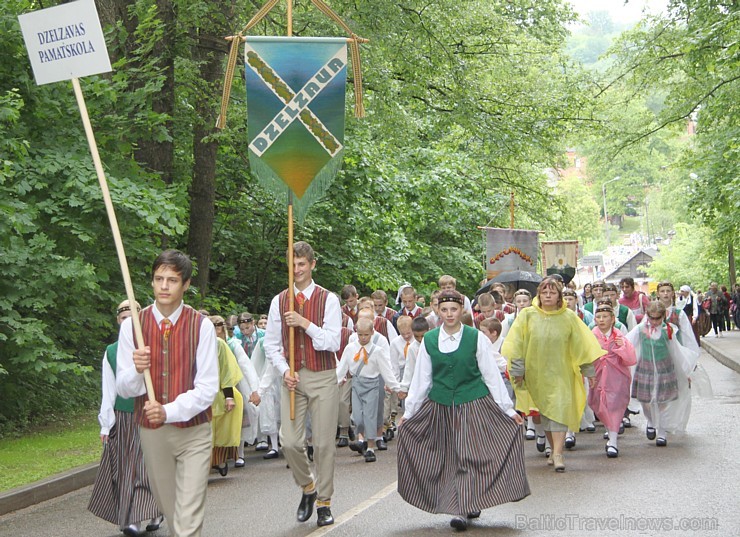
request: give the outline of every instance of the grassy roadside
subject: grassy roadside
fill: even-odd
[[[19,438],[0,439],[0,492],[31,483],[58,473],[99,460],[102,449],[99,437],[99,426],[97,422],[97,410],[69,418],[63,418],[51,424],[33,429]]]

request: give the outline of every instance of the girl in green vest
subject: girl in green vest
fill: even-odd
[[[457,530],[467,529],[468,520],[479,517],[482,509],[519,500],[529,495],[530,491],[524,468],[522,419],[515,410],[499,372],[489,339],[476,329],[461,323],[464,305],[464,297],[454,289],[440,293],[438,300],[442,326],[426,333],[419,348],[413,379],[405,403],[405,414],[399,426],[398,469],[398,491],[406,502],[428,512],[455,515],[450,525]]]

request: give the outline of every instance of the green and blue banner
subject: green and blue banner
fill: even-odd
[[[296,217],[301,221],[311,203],[324,194],[340,169],[343,160],[347,66],[347,38],[246,37],[245,64],[247,98],[249,155],[251,168],[261,183],[277,195],[293,192]]]

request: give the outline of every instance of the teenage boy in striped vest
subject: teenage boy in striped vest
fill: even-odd
[[[129,318],[120,326],[116,383],[119,396],[136,397],[134,411],[140,430],[141,445],[149,478],[156,501],[166,518],[172,537],[200,537],[204,518],[206,493],[212,448],[211,405],[219,388],[219,378],[215,329],[210,320],[182,302],[190,283],[193,265],[186,255],[176,250],[166,250],[155,261],[152,268],[152,281],[155,303],[141,311],[140,318],[145,346],[135,350],[132,322]],[[148,402],[143,373],[146,368],[150,369],[156,402]]]
[[[311,276],[316,264],[313,248],[303,241],[293,244],[294,296],[293,311],[289,311],[287,288],[271,301],[266,334],[264,340],[264,349],[267,357],[283,377],[281,405],[281,440],[284,453],[296,482],[302,489],[303,494],[297,511],[297,519],[302,523],[311,517],[316,502],[319,527],[335,523],[330,508],[334,487],[335,439],[338,416],[339,393],[336,375],[336,351],[340,348],[341,320],[341,306],[336,295],[315,284]],[[316,474],[311,471],[306,452],[306,414],[310,414]],[[291,376],[288,361],[288,343],[290,326],[295,330],[295,374]],[[295,391],[295,420],[290,419],[289,391]]]

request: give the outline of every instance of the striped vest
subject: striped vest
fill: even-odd
[[[476,313],[475,315],[474,322],[475,328],[480,329],[480,323],[486,318],[483,313]],[[505,318],[502,310],[495,310],[492,317],[502,322]]]
[[[197,369],[196,356],[201,324],[204,317],[192,308],[185,305],[176,323],[172,327],[169,337],[166,341],[157,323],[151,306],[141,311],[140,318],[145,345],[149,346],[151,351],[151,364],[150,371],[156,400],[163,405],[173,401],[180,395],[194,388],[194,381]],[[135,414],[137,422],[144,427],[153,429],[161,426],[149,423],[142,409],[148,397],[145,393],[135,399]],[[185,422],[172,423],[178,427],[185,428],[209,422],[211,418],[211,407]]]
[[[386,307],[383,315],[387,320],[392,321],[394,317],[397,312],[391,308],[390,307]]]
[[[384,336],[390,343],[387,325],[387,319],[384,317],[376,316],[374,320],[374,330]]]
[[[336,354],[337,360],[341,360],[344,351],[349,342],[350,337],[353,333],[353,331],[346,327],[342,327],[340,335],[340,345],[339,349]]]
[[[342,313],[346,315],[355,323],[357,322],[358,311],[355,311],[351,309],[345,304],[342,308]]]
[[[323,371],[336,368],[336,362],[335,353],[331,351],[318,351],[314,349],[312,340],[301,327],[295,327],[295,370],[300,370],[303,366],[313,371]],[[328,290],[316,285],[310,300],[306,300],[302,306],[294,302],[294,310],[311,322],[319,327],[323,326],[324,315],[328,294]],[[278,301],[280,309],[280,319],[289,310],[288,303],[288,289],[280,293]],[[283,324],[281,332],[285,358],[288,359],[289,339],[287,327]]]
[[[134,411],[134,398],[124,398],[117,394],[114,406],[114,410],[130,413]],[[114,376],[116,375],[117,367],[117,352],[118,342],[115,342],[107,347],[106,352],[106,357],[108,362],[112,369]]]

